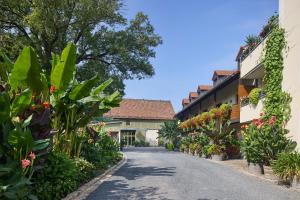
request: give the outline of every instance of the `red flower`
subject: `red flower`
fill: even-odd
[[[23,159],[21,162],[22,168],[25,169],[30,165],[31,161],[27,159]]]
[[[270,119],[269,121],[269,125],[273,126],[275,124],[276,120],[276,116],[273,115]]]
[[[48,102],[44,102],[43,105],[45,109],[51,108],[50,107],[50,103]]]
[[[30,160],[34,160],[36,157],[36,156],[32,151],[29,155],[29,157],[32,159]]]
[[[53,85],[51,85],[50,89],[50,93],[54,93],[56,91],[56,87]]]

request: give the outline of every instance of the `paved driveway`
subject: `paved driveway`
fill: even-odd
[[[284,200],[288,199],[295,200],[300,199],[300,193],[294,191],[257,178],[240,173],[229,167],[221,165],[202,159],[176,152],[168,152],[161,148],[136,148],[136,149],[126,149],[127,163],[105,182],[86,199],[91,200],[141,200],[145,199],[154,200],[245,200]]]

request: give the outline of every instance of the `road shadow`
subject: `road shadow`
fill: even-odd
[[[174,176],[176,168],[174,167],[165,167],[143,166],[134,164],[134,159],[127,159],[127,161],[118,171],[114,173],[113,177],[104,182],[93,192],[87,197],[87,200],[94,200],[98,199],[105,200],[129,200],[133,199],[142,200],[146,199],[149,200],[172,200],[166,197],[168,194],[165,192],[161,192],[159,187],[147,186],[143,186],[141,181],[141,186],[131,185],[130,181],[138,179],[145,177],[154,176],[159,176],[163,178],[165,176]]]
[[[137,165],[133,164],[133,160],[132,159],[128,159],[126,163],[121,169],[114,173],[114,176],[120,176],[125,178],[128,180],[134,180],[140,178],[142,178],[148,176],[173,176],[175,173],[176,167],[166,167],[142,166]]]
[[[87,197],[87,200],[141,200],[171,200],[171,199],[164,197],[168,194],[167,193],[159,192],[159,188],[157,187],[146,187],[142,186],[138,187],[130,187],[130,186],[127,182],[120,180],[111,180],[113,181],[108,181],[103,183],[103,184]]]
[[[123,150],[125,152],[131,152],[146,153],[167,153],[168,151],[163,147],[124,147]]]

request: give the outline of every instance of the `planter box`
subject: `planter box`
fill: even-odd
[[[257,175],[261,175],[264,174],[264,169],[263,165],[251,163],[249,163],[248,166],[248,171],[253,174]]]
[[[225,160],[224,159],[224,155],[220,154],[222,155],[213,155],[211,156],[212,160],[221,161]]]

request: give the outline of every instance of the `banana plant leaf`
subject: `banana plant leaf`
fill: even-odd
[[[83,98],[89,95],[93,87],[98,83],[99,79],[99,77],[98,76],[94,76],[94,77],[86,81],[84,81],[78,85],[74,87],[71,91],[69,95],[69,98],[72,100],[78,100]]]
[[[41,73],[42,73],[36,54],[32,48],[30,47],[25,47],[17,59],[12,70],[11,75],[9,80],[10,82],[11,88],[14,90],[18,88],[18,87],[23,88],[24,86],[28,86],[30,88],[35,92],[41,92],[43,89],[43,84],[41,80]]]
[[[10,114],[10,98],[8,93],[6,92],[0,92],[0,108],[1,106],[0,113],[0,123],[3,123],[4,122],[9,118]]]
[[[76,60],[76,46],[70,42],[65,49],[64,49],[60,58],[59,61],[55,60],[52,62],[56,63],[56,65],[53,69],[51,75],[51,85],[55,86],[57,90],[64,90],[68,87],[71,80],[73,79],[74,75]]]
[[[32,91],[28,89],[25,89],[19,96],[18,94],[12,103],[11,108],[12,117],[13,116],[15,116],[22,112],[30,105],[32,97]]]
[[[4,53],[0,51],[0,80],[1,80],[5,82],[7,82],[9,77],[9,73],[11,70],[13,66],[13,64],[10,60]]]

